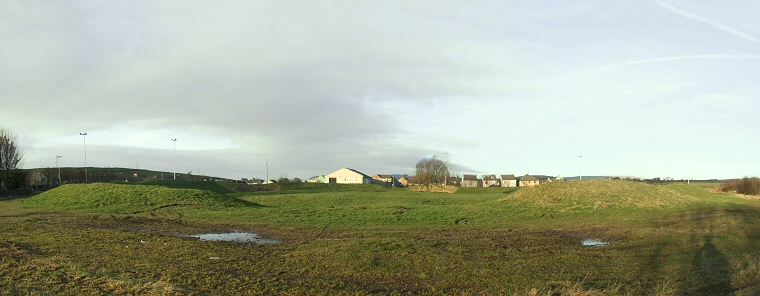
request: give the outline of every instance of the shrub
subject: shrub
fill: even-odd
[[[731,180],[726,182],[722,184],[720,190],[724,192],[734,192],[747,195],[760,195],[760,178],[754,177],[745,177],[741,179]]]

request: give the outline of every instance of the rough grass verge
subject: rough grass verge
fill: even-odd
[[[745,177],[741,179],[731,180],[726,182],[721,185],[720,190],[723,192],[737,193],[747,195],[760,195],[760,178],[756,177]]]

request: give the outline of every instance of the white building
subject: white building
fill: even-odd
[[[517,187],[517,180],[513,173],[508,175],[501,175],[501,186],[504,187]]]
[[[347,184],[371,184],[371,177],[355,170],[347,168],[343,168],[325,176],[328,183]]]

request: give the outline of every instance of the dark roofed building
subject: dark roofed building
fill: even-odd
[[[461,179],[455,176],[445,177],[445,184],[443,185],[454,186],[461,186]]]
[[[535,186],[540,184],[540,181],[536,178],[528,174],[527,174],[522,177],[521,177],[519,181],[519,185],[520,187],[524,187]]]
[[[461,187],[480,187],[480,181],[477,177],[476,175],[472,175],[464,174],[462,180]]]
[[[517,187],[517,178],[513,175],[515,174],[510,174],[508,175],[501,175],[501,187]]]
[[[483,185],[483,187],[500,187],[500,179],[497,178],[496,175],[492,175],[483,175],[482,181]]]

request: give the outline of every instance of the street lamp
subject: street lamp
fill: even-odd
[[[579,156],[579,180],[582,180],[582,156]]]
[[[176,143],[177,139],[171,139],[173,142],[173,154],[174,162],[173,167],[174,165],[173,172],[173,177],[176,182]]]
[[[56,157],[56,165],[58,168],[58,172],[59,186],[63,185],[62,184],[61,177],[61,171],[58,159],[62,158],[62,156],[58,155]]]
[[[87,166],[86,147],[86,137],[87,133],[80,133],[81,136],[83,136],[84,155],[85,176],[85,184],[89,183],[88,182],[87,170]]]

